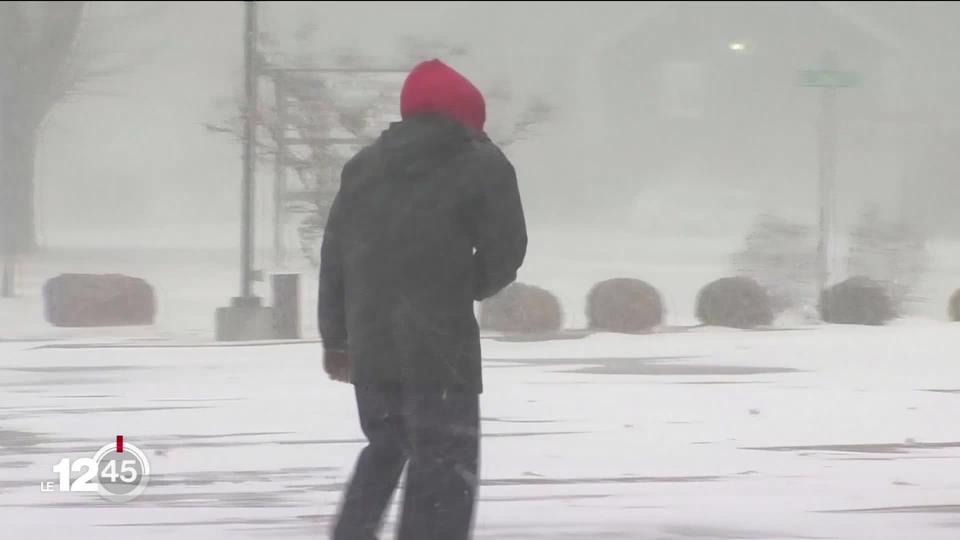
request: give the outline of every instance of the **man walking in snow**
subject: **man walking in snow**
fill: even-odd
[[[492,296],[515,280],[527,249],[526,225],[513,166],[483,132],[486,115],[484,97],[472,83],[442,62],[435,60],[419,64],[407,77],[401,93],[401,121],[390,126],[377,141],[359,152],[343,169],[340,188],[331,209],[322,245],[318,316],[325,354],[325,369],[332,378],[354,384],[360,424],[368,443],[359,456],[333,532],[334,540],[375,540],[387,505],[406,465],[407,471],[398,536],[400,540],[463,540],[470,537],[478,482],[479,430],[479,395],[482,391],[481,350],[473,303]]]

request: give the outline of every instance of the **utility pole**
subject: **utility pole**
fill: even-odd
[[[1,215],[5,212],[8,212],[9,208],[0,203],[0,227],[0,297],[7,298],[13,297],[15,288],[14,277],[16,252],[15,227],[15,218],[10,215]],[[6,193],[6,190],[11,189],[7,183],[9,175],[13,173],[9,169],[6,157],[0,151],[0,197],[12,196],[12,193]],[[0,99],[0,122],[8,121],[6,117],[7,111],[3,109],[3,105],[9,101],[5,99]],[[6,97],[8,91],[5,85],[6,81],[0,81],[0,98]]]
[[[273,245],[274,267],[279,269],[283,264],[285,255],[284,222],[284,216],[285,194],[287,190],[287,180],[285,158],[287,151],[286,139],[287,123],[287,101],[285,85],[285,78],[283,72],[278,72],[274,81],[275,98],[277,113],[277,125],[275,132],[277,150],[274,162],[273,219]]]
[[[244,114],[243,147],[242,208],[242,231],[241,256],[242,260],[241,283],[241,298],[252,298],[254,242],[253,197],[256,157],[256,148],[255,143],[257,120],[257,34],[257,2],[248,1],[244,3],[245,11],[244,48],[244,85],[245,91]]]
[[[216,327],[216,340],[221,341],[238,341],[276,338],[276,334],[272,308],[263,306],[260,298],[253,294],[252,285],[257,276],[253,268],[254,250],[253,192],[255,176],[257,112],[257,89],[259,62],[257,51],[257,2],[248,1],[244,3],[243,49],[244,53],[244,85],[245,89],[242,170],[241,285],[240,296],[232,298],[230,306],[218,308],[215,313]]]

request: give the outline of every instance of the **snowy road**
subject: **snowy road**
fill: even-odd
[[[956,539],[960,529],[960,327],[941,323],[902,324],[888,328],[827,328],[772,332],[701,331],[647,336],[596,335],[582,339],[533,343],[485,341],[487,393],[483,396],[483,482],[477,520],[477,538],[676,539]],[[324,538],[355,455],[362,446],[349,387],[324,380],[317,343],[222,347],[103,347],[81,342],[0,342],[0,518],[6,538],[150,539]],[[119,434],[146,451],[154,471],[148,490],[134,502],[116,505],[86,493],[41,492],[40,482],[57,479],[52,467],[63,458],[88,457]]]

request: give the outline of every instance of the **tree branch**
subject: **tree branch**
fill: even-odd
[[[84,9],[84,1],[68,1],[66,2],[31,2],[30,8],[35,12],[30,14],[36,21],[33,38],[20,57],[19,68],[20,88],[31,97],[24,104],[32,121],[39,125],[55,102],[61,98],[65,89],[65,73],[68,61],[76,39]]]

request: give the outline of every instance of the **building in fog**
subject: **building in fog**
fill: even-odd
[[[855,219],[865,205],[875,204],[891,215],[923,220],[941,231],[953,218],[953,226],[960,225],[950,207],[937,208],[942,192],[960,172],[960,160],[948,150],[959,142],[955,99],[946,98],[945,89],[956,85],[956,68],[948,76],[941,71],[946,65],[922,62],[943,46],[946,35],[933,31],[922,40],[888,20],[896,14],[823,3],[748,3],[678,3],[667,5],[615,41],[595,60],[595,81],[616,81],[599,87],[591,102],[597,131],[587,143],[595,162],[616,164],[594,180],[592,198],[602,205],[622,205],[630,189],[640,201],[656,186],[670,186],[679,198],[702,199],[714,220],[723,220],[723,213],[779,208],[800,219],[815,220],[817,173],[817,124],[820,113],[819,89],[799,85],[799,71],[821,67],[825,51],[835,51],[837,68],[857,73],[860,85],[836,90],[838,217],[841,223]],[[935,15],[928,9],[914,14],[928,19]]]

